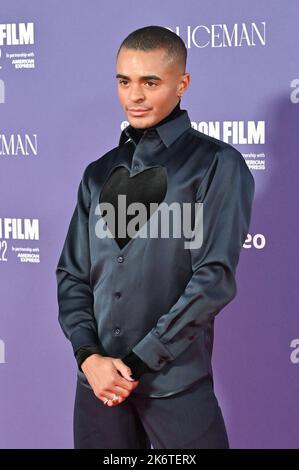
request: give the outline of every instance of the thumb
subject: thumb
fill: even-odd
[[[131,377],[132,372],[129,366],[128,366],[120,359],[118,359],[114,361],[114,365],[124,378],[132,382],[132,381],[136,381]]]

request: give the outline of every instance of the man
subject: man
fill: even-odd
[[[180,108],[180,102],[190,83],[190,74],[185,72],[187,53],[184,43],[176,34],[161,26],[149,26],[134,31],[124,40],[118,51],[116,63],[119,99],[130,125],[121,132],[119,145],[86,167],[78,191],[78,198],[56,271],[58,287],[59,321],[65,335],[71,342],[78,365],[78,377],[74,413],[75,448],[150,448],[151,443],[155,448],[228,448],[229,444],[221,410],[213,390],[212,354],[214,317],[236,294],[235,273],[240,253],[248,231],[254,190],[254,180],[240,152],[228,144],[193,130],[187,111]],[[185,204],[190,204],[191,234],[197,236],[202,229],[202,241],[194,245],[186,245],[186,236],[161,236],[160,229],[165,227],[164,209]],[[145,206],[143,221],[134,224],[135,204]],[[197,223],[196,203],[203,208],[203,225]],[[133,225],[136,229],[124,232],[122,225],[124,221],[127,229]],[[108,214],[111,206],[114,210],[114,219]],[[149,236],[144,236],[150,225],[152,230]]]

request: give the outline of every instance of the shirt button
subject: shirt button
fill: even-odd
[[[115,335],[119,335],[120,333],[120,329],[118,328],[117,327],[114,331]]]
[[[140,167],[140,165],[139,164],[135,164],[134,166],[134,170],[138,171]]]
[[[122,256],[118,256],[117,260],[120,264],[121,263],[124,261],[124,257]]]
[[[120,292],[116,292],[115,295],[115,296],[118,300],[121,296],[121,293]]]

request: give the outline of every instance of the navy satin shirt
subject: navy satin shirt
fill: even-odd
[[[79,186],[76,204],[56,271],[60,326],[71,343],[75,354],[82,346],[98,347],[100,343],[110,357],[123,357],[133,351],[151,370],[142,374],[138,386],[132,393],[156,397],[168,396],[185,389],[203,376],[212,375],[212,357],[214,318],[236,295],[235,275],[240,253],[249,228],[254,191],[254,179],[241,153],[229,144],[208,136],[192,128],[187,111],[182,109],[177,117],[145,131],[138,143],[134,143],[131,125],[122,131],[118,146],[87,166]],[[184,237],[132,238],[121,248],[114,238],[99,238],[95,229],[101,218],[98,207],[103,189],[114,171],[120,167],[127,169],[127,178],[136,178],[153,167],[164,173],[167,187],[163,202],[168,203],[201,202],[203,206],[203,243],[198,249],[186,249]],[[84,385],[89,386],[84,374],[78,369],[78,377]],[[152,217],[157,217],[161,204]],[[147,228],[150,218],[142,229]]]
[[[126,174],[123,167],[117,167],[106,182],[101,192],[101,202],[108,202],[113,205],[116,212],[115,219],[118,220],[118,215],[117,196],[120,194],[125,194],[127,198],[127,206],[132,202],[137,199],[145,205],[150,213],[150,203],[157,202],[164,200],[167,184],[163,170],[159,167],[152,170],[156,173],[148,172],[142,172],[142,180],[139,178],[126,178]],[[151,370],[148,366],[134,351],[131,351],[121,358],[124,363],[130,367],[132,379],[139,380],[142,374]],[[99,354],[103,356],[109,356],[100,342],[97,346],[91,345],[79,348],[75,355],[79,370],[82,372],[81,366],[85,359],[93,354]],[[135,145],[126,147],[130,161],[132,160],[135,148],[147,128],[137,128],[130,126],[128,131],[131,139]],[[181,99],[167,116],[150,128],[152,129],[175,118],[184,112],[180,107]],[[117,225],[113,234],[118,243],[121,248],[130,240],[131,236],[123,237],[118,237]],[[126,226],[134,216],[135,215],[127,215]]]

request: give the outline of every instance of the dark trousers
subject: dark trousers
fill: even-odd
[[[221,410],[214,392],[212,381],[208,377],[198,381],[188,389],[168,397],[154,398],[139,396],[133,393],[122,403],[113,407],[109,407],[96,397],[91,389],[85,386],[78,380],[77,385],[74,410],[74,449],[151,449],[151,443],[154,449],[178,449],[229,448],[228,438]]]

